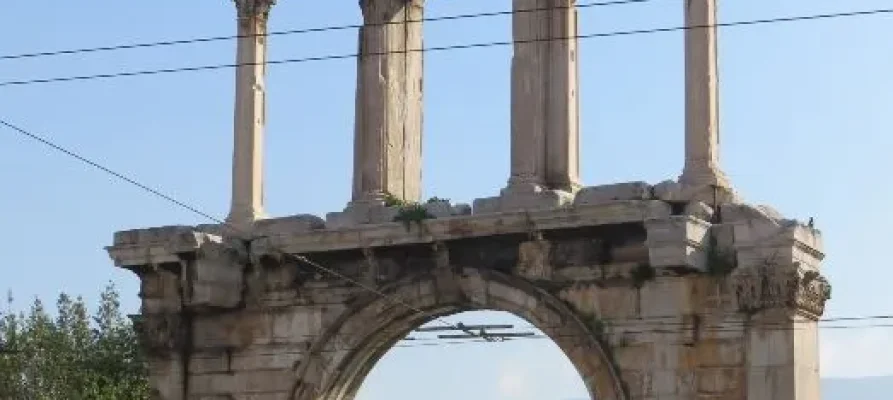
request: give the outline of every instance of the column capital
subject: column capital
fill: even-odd
[[[267,18],[271,7],[276,4],[276,0],[233,0],[237,9],[237,14],[239,19],[258,18],[256,17]]]
[[[731,284],[741,310],[747,312],[757,312],[769,309],[791,309],[801,312],[811,319],[818,320],[823,314],[826,302],[831,298],[831,286],[827,279],[816,270],[801,267],[798,263],[786,265],[763,265],[746,267],[737,269],[732,275]]]
[[[405,9],[422,9],[426,0],[359,0],[359,5],[363,14],[365,23],[370,24],[383,24],[396,23],[401,21],[394,21],[393,18],[400,12]],[[407,22],[421,22],[406,17]]]

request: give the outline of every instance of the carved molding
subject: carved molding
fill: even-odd
[[[823,314],[827,300],[831,298],[831,286],[827,279],[815,270],[801,268],[799,263],[786,265],[765,265],[745,267],[737,269],[731,278],[731,284],[738,302],[739,309],[746,312],[756,312],[767,309],[780,308],[787,308],[805,312],[812,317],[817,319]]]
[[[265,20],[268,18],[270,9],[276,4],[276,0],[233,0],[237,9],[237,14],[239,19],[260,18]]]

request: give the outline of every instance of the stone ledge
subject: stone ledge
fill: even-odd
[[[755,265],[770,259],[778,263],[798,262],[809,268],[818,268],[823,257],[820,231],[795,221],[786,219],[769,207],[740,204],[725,204],[715,209],[699,201],[685,203],[683,208],[678,202],[659,200],[616,200],[625,197],[659,196],[657,188],[650,188],[644,181],[583,188],[578,196],[579,204],[547,209],[468,214],[467,206],[441,201],[423,204],[434,217],[407,224],[392,222],[353,224],[340,227],[326,226],[322,219],[312,215],[299,215],[258,221],[248,259],[256,260],[265,255],[280,252],[296,254],[417,244],[509,234],[529,234],[537,231],[567,229],[629,223],[644,223],[648,232],[647,246],[651,267],[704,269],[708,232],[713,231],[719,247],[733,251],[739,266]],[[223,244],[236,248],[245,248],[245,240],[224,235],[222,225],[200,225],[195,227],[172,226],[116,232],[114,244],[107,249],[116,266],[131,267],[183,262],[183,254],[197,251],[205,244]],[[722,222],[711,225],[704,219],[711,219],[715,211]]]
[[[824,257],[822,236],[820,231],[795,220],[782,218],[778,212],[767,206],[754,206],[743,204],[735,204],[722,206],[723,224],[730,227],[734,241],[734,247],[739,256],[739,260],[742,265],[760,265],[768,262],[786,264],[802,262],[806,267],[817,268]]]
[[[616,201],[604,204],[548,210],[507,212],[482,215],[462,215],[424,220],[416,224],[405,225],[395,222],[349,226],[339,229],[323,229],[318,227],[308,230],[286,231],[254,239],[251,246],[253,255],[264,254],[273,248],[290,253],[301,253],[409,244],[514,233],[528,233],[534,230],[546,230],[641,222],[650,219],[670,217],[671,209],[667,203],[653,200],[639,201]],[[118,267],[144,265],[155,265],[180,261],[177,253],[195,251],[205,241],[221,242],[222,238],[187,227],[165,228],[126,231],[126,235],[116,234],[116,243],[106,249]],[[301,224],[281,224],[290,227]]]
[[[273,235],[256,241],[252,247],[259,252],[262,247],[276,248],[289,253],[301,253],[421,243],[494,235],[531,232],[531,230],[545,230],[640,222],[654,218],[665,218],[670,216],[670,205],[659,201],[628,201],[589,206],[537,211],[522,211],[431,219],[407,227],[399,223],[360,226],[335,230],[325,230],[302,234],[289,234]]]
[[[343,211],[328,213],[321,229],[343,229],[355,227],[361,225],[370,225],[394,222],[400,213],[401,206],[386,206],[382,204],[368,203],[351,203]],[[471,207],[466,204],[452,204],[447,200],[437,200],[418,204],[433,218],[441,218],[471,214]]]
[[[168,263],[177,263],[181,261],[179,254],[194,252],[206,244],[218,244],[224,242],[222,237],[201,232],[187,226],[171,226],[163,227],[124,231],[115,233],[113,246],[107,247],[109,254],[116,266],[151,265],[158,265]]]
[[[601,204],[615,201],[638,200],[648,200],[653,198],[652,193],[652,186],[645,182],[636,181],[632,182],[586,187],[578,191],[574,199],[574,205],[584,205]]]
[[[504,212],[509,212],[525,210],[530,211],[538,211],[555,209],[559,209],[567,206],[573,204],[574,194],[557,190],[516,191],[505,190],[499,196],[475,199],[473,203],[473,213],[477,215]]]

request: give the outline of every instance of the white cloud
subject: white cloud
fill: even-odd
[[[852,329],[833,331],[828,329],[821,332],[820,354],[821,372],[822,377],[846,378],[893,375],[893,329],[875,328],[867,328],[863,329]]]
[[[497,381],[497,388],[500,399],[509,400],[519,400],[530,399],[534,391],[533,382],[527,369],[522,367],[520,363],[515,362],[506,363],[500,371],[499,377]]]

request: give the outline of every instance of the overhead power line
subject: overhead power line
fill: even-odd
[[[0,118],[0,124],[13,131],[73,158],[177,206],[215,222],[228,229],[238,234],[245,234],[237,228],[199,209],[151,187],[64,147],[42,136],[27,130]],[[408,309],[421,315],[426,315],[423,311],[407,303],[395,295],[389,295],[377,289],[364,284],[346,275],[311,260],[305,256],[292,254],[276,249],[270,249],[286,257],[290,257],[299,262],[355,285],[360,288]],[[634,332],[638,330],[642,332],[662,331],[667,333],[667,329],[645,330],[637,329],[645,325],[654,324],[658,326],[667,326],[682,325],[679,321],[666,321],[680,316],[667,316],[654,316],[643,318],[632,318],[616,321],[601,319],[613,326],[627,332]],[[824,318],[820,322],[849,322],[871,320],[886,320],[893,319],[893,315],[877,315],[873,316]],[[447,322],[440,318],[433,319],[452,330],[462,331],[472,337],[479,337],[485,340],[493,340],[474,331],[462,323],[454,324]],[[723,330],[736,329],[736,325],[742,325],[755,326],[751,321],[721,321],[720,326],[705,326],[705,329]],[[870,327],[893,327],[893,325],[864,325],[844,326],[823,326],[822,329],[848,329]],[[633,330],[623,329],[623,325],[634,325],[638,328]],[[436,331],[431,328],[421,328],[417,331]],[[770,326],[778,323],[765,323],[760,326]],[[687,327],[679,326],[675,330],[689,329]],[[547,327],[530,326],[537,329],[547,329]],[[490,325],[500,327],[504,325]],[[656,320],[660,322],[648,322]]]
[[[390,348],[436,347],[469,344],[480,344],[482,343],[491,344],[495,341],[490,341],[479,338],[471,338],[467,340],[457,340],[454,338],[444,339],[424,338],[408,341],[404,341],[394,345]],[[552,336],[538,334],[536,335],[506,337],[494,342],[515,342],[521,340],[549,340],[553,341],[564,338],[576,339],[576,336],[571,334]],[[821,327],[818,329],[889,329],[893,328],[893,324],[867,324],[865,325],[844,325]],[[641,334],[667,334],[680,333],[679,329],[651,329],[647,330],[629,330],[621,331],[624,333]],[[356,346],[336,346],[320,350],[321,353],[327,353],[358,350]],[[762,328],[767,331],[788,331],[797,330],[803,328],[789,327],[781,327],[771,328]],[[721,329],[703,329],[704,333],[739,332],[741,330]],[[692,343],[682,341],[686,344]]]
[[[237,234],[242,235],[247,234],[238,228],[195,207],[143,184],[138,181],[68,149],[42,136],[24,129],[0,118],[0,124],[16,132],[99,170],[177,206],[208,219]],[[290,258],[352,284],[421,315],[425,315],[423,311],[407,303],[398,297],[388,295],[377,289],[356,280],[340,272],[324,266],[311,260],[305,256],[292,254],[276,249],[271,249],[278,253],[285,258]],[[477,335],[479,334],[466,328],[461,324],[452,324],[437,316],[434,320],[446,326],[466,333],[470,335]],[[493,339],[481,336],[485,339],[491,340]]]
[[[455,340],[458,338],[418,338],[410,340],[402,340],[390,347],[393,349],[404,348],[437,347],[472,344],[487,344],[523,340],[549,340],[553,342],[557,339],[567,338],[576,339],[575,335],[570,334],[551,336],[540,334],[530,334],[518,335],[504,334],[495,340],[490,340],[486,338],[466,336],[469,340]],[[819,327],[819,329],[888,329],[893,328],[893,324],[866,324],[864,325],[842,325]],[[677,333],[683,330],[659,329],[649,329],[647,330],[625,330],[621,333],[643,334],[648,333],[668,334]],[[336,346],[318,350],[319,353],[331,353],[358,350],[357,346]],[[13,345],[6,348],[0,347],[0,355],[8,354],[13,355],[22,354]],[[704,328],[703,333],[740,332],[740,330],[724,329],[714,329]],[[761,328],[768,331],[789,331],[801,329],[794,327],[781,327],[773,328]],[[303,335],[299,337],[314,337],[310,335]],[[759,327],[759,322],[754,327]],[[682,342],[686,344],[692,343]]]
[[[517,44],[576,39],[588,39],[674,32],[695,29],[732,27],[781,23],[862,16],[889,14],[893,13],[893,8],[858,11],[751,20],[722,23],[710,25],[680,26],[596,33],[564,37],[510,41],[499,41],[453,45],[396,51],[378,52],[363,54],[365,56],[375,56],[419,52],[434,52],[503,46],[509,46]],[[31,79],[0,82],[0,86],[18,86],[36,84],[103,79],[188,72],[204,71],[233,68],[261,64],[259,63],[232,63],[198,66],[121,72],[75,76]],[[294,64],[321,61],[356,58],[360,53],[317,56],[269,61],[266,65]]]
[[[383,23],[365,25],[361,24],[353,24],[307,28],[268,32],[263,34],[245,35],[235,35],[215,36],[163,41],[124,44],[108,46],[92,47],[39,52],[4,55],[0,56],[0,60],[11,60],[44,57],[134,49],[171,46],[232,40],[250,37],[261,37],[280,36],[327,32],[355,29],[365,26],[369,27],[413,23],[433,22],[455,20],[471,19],[518,14],[569,8],[568,6],[553,6],[515,10],[450,15],[420,19],[401,21],[390,21]],[[614,6],[651,2],[656,0],[616,0],[579,4],[574,7],[578,9]]]
[[[24,136],[100,170],[112,176],[184,209],[219,223],[224,227],[241,234],[240,230],[184,202],[163,193],[98,163],[61,146],[39,135],[19,127],[0,118],[0,124]],[[668,319],[672,316],[657,316],[637,319],[626,319],[619,323],[615,323],[610,320],[601,320],[609,323],[608,327],[624,333],[674,333],[693,329],[691,325],[682,326],[680,322],[672,321],[648,322],[654,320]],[[301,263],[338,278],[423,316],[425,312],[405,302],[397,296],[387,294],[375,288],[364,284],[342,273],[321,265],[302,255],[295,255],[276,249],[271,249],[285,257],[289,257]],[[775,322],[755,323],[751,321],[720,321],[719,325],[710,325],[709,322],[699,329],[708,332],[736,332],[746,327],[781,330],[800,329],[790,324],[797,324],[797,321],[787,321],[781,324]],[[477,338],[489,342],[512,340],[543,338],[557,338],[544,335],[528,334],[517,335],[505,334],[489,335],[469,329],[480,326],[469,326],[461,323],[453,324],[438,317],[433,320],[453,330],[465,332],[464,338]],[[893,319],[893,315],[876,315],[874,316],[826,318],[821,322],[828,322],[878,320],[882,319],[886,320]],[[891,328],[893,324],[867,324],[857,325],[820,326],[821,329],[842,329]],[[660,328],[641,329],[653,323]],[[421,328],[417,331],[437,331],[431,328]],[[553,328],[530,326],[539,330]],[[625,329],[633,324],[632,329]],[[416,347],[414,346],[396,346],[400,347]],[[489,325],[499,327],[504,325]]]

